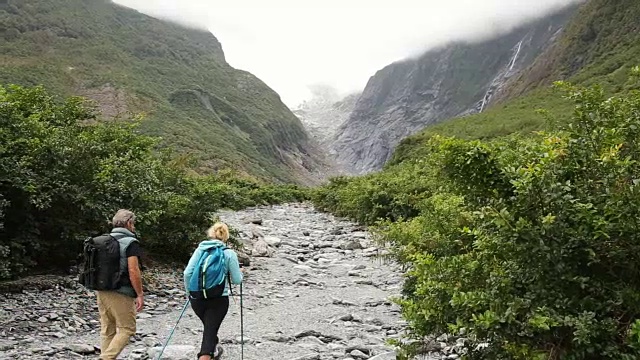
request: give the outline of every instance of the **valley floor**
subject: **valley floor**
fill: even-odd
[[[244,283],[244,359],[394,359],[391,348],[384,343],[387,338],[399,338],[405,327],[398,306],[388,300],[401,292],[402,276],[398,267],[373,256],[379,252],[371,243],[370,234],[353,224],[316,211],[305,203],[220,213],[222,219],[240,231],[243,242],[251,244],[253,238],[265,239],[272,243],[278,243],[270,257],[252,257]],[[0,295],[2,310],[0,317],[0,359],[54,359],[97,358],[92,349],[100,343],[97,308],[94,295],[76,286],[70,287]],[[163,343],[177,319],[186,299],[182,287],[182,268],[154,271],[144,310],[139,315],[137,334],[120,358],[125,359],[147,359],[157,353],[157,346]],[[201,324],[189,306],[176,331],[163,359],[195,359],[202,335]],[[220,336],[225,352],[224,359],[240,359],[240,306],[236,297],[222,326]]]

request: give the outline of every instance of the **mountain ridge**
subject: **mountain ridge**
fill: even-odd
[[[369,80],[352,114],[340,129],[338,137],[334,145],[339,153],[338,161],[352,165],[351,172],[357,175],[381,169],[384,163],[391,157],[396,145],[403,139],[420,131],[427,126],[441,121],[482,111],[493,101],[493,93],[504,85],[506,81],[531,63],[556,37],[579,5],[570,5],[553,15],[524,24],[510,32],[491,39],[478,42],[452,42],[428,51],[419,57],[393,63],[378,71]]]
[[[129,118],[138,113],[146,114],[141,128],[145,133],[162,137],[164,146],[172,146],[180,152],[193,155],[198,161],[197,171],[204,173],[231,168],[252,178],[280,182],[317,183],[324,161],[322,154],[299,121],[281,100],[279,95],[259,79],[248,72],[235,69],[226,62],[222,45],[212,33],[155,18],[105,0],[64,0],[55,2],[50,0],[0,1],[0,82],[31,86],[41,84],[58,94],[86,96],[96,101],[106,119]]]

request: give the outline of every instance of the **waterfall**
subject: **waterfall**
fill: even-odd
[[[483,98],[480,107],[479,112],[481,113],[484,109],[492,96],[494,91],[499,84],[509,77],[511,72],[515,66],[522,48],[523,43],[525,39],[521,39],[518,43],[514,48],[515,50],[514,54],[507,66],[508,70],[504,70],[493,80]]]
[[[511,71],[515,65],[522,47],[523,40],[521,40],[517,45],[517,49],[514,56],[510,62],[509,71]]]

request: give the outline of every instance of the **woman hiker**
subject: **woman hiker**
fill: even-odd
[[[240,284],[243,279],[236,252],[226,248],[229,237],[229,231],[227,225],[219,222],[213,225],[207,232],[208,240],[202,241],[192,255],[187,266],[184,271],[184,279],[185,287],[190,299],[192,309],[202,322],[204,327],[201,348],[198,356],[198,360],[205,360],[218,359],[222,354],[222,348],[217,346],[219,342],[218,333],[220,326],[228,311],[230,290],[229,283]],[[197,270],[206,268],[204,274]]]

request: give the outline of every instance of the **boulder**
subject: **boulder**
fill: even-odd
[[[254,246],[252,252],[252,256],[259,257],[270,257],[272,256],[274,251],[270,247],[268,243],[263,239],[258,239],[254,244]]]

